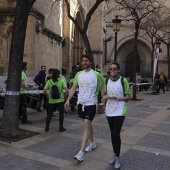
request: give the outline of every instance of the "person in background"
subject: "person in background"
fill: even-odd
[[[51,67],[48,71],[48,73],[45,78],[45,84],[46,84],[48,80],[52,78],[53,67],[52,69]]]
[[[55,108],[57,107],[59,111],[59,132],[63,132],[66,131],[66,130],[63,125],[64,119],[64,102],[65,100],[63,90],[64,88],[68,93],[67,85],[66,87],[66,83],[60,76],[60,71],[58,69],[54,69],[52,74],[52,78],[49,80],[47,82],[44,88],[44,93],[49,100],[48,107],[46,122],[45,132],[47,132],[49,131],[49,127],[51,119],[53,113]],[[47,90],[51,91],[53,85],[56,85],[58,88],[59,94],[60,92],[60,97],[58,99],[54,99],[51,94],[48,93]]]
[[[96,64],[95,71],[96,71],[100,73],[101,71],[99,66],[97,65]]]
[[[159,87],[157,91],[157,94],[161,93],[160,92],[161,86],[163,90],[163,93],[165,93],[165,86],[167,83],[167,79],[165,75],[164,76],[164,72],[162,72],[159,77],[158,81]]]
[[[76,62],[78,63],[72,67],[72,72],[76,74],[76,73],[80,71],[80,62]]]
[[[60,77],[64,80],[67,85],[66,75],[67,71],[67,70],[63,68],[62,69],[61,73],[62,73]],[[64,97],[66,101],[67,95],[67,94],[65,90],[64,91]],[[64,114],[69,115],[69,114],[64,108]]]
[[[71,109],[72,111],[76,111],[76,108],[75,107],[77,103],[77,96],[78,92],[77,90],[73,96],[70,101]],[[70,79],[68,85],[70,90],[72,88],[74,80],[75,74],[76,76],[75,72],[71,72],[70,75]]]
[[[45,81],[46,73],[45,74],[46,70],[46,66],[41,66],[41,69],[37,75],[35,76],[34,81],[38,86],[38,90],[43,90],[45,85]],[[41,103],[43,99],[44,97],[45,99],[44,94],[39,94],[39,99],[40,99],[37,109],[38,112],[42,112],[41,107]],[[46,102],[45,100],[44,105]]]
[[[141,83],[141,76],[139,72],[137,73],[136,74],[136,83]],[[137,95],[139,91],[139,85],[135,86],[137,87]]]
[[[84,54],[82,57],[82,65],[84,70],[77,73],[74,79],[72,88],[70,89],[69,94],[69,95],[65,104],[65,107],[68,108],[70,104],[70,100],[73,96],[75,92],[77,87],[79,86],[78,101],[78,117],[83,120],[83,129],[82,142],[80,150],[76,156],[73,157],[79,161],[82,161],[84,157],[84,152],[90,152],[94,149],[96,148],[96,144],[94,141],[93,137],[93,133],[92,122],[96,113],[96,109],[98,104],[98,100],[97,97],[100,89],[102,96],[104,95],[104,90],[103,85],[104,83],[101,74],[91,69],[92,60],[89,54]],[[88,140],[90,140],[90,144],[86,147],[86,145],[88,142]]]
[[[26,71],[27,69],[27,62],[23,62],[22,65],[21,81],[21,86],[20,99],[19,114],[19,119],[21,119],[22,124],[32,124],[32,122],[28,121],[27,118],[27,95],[23,92],[28,91],[30,91],[28,90],[34,86],[28,84],[27,81]]]
[[[120,157],[121,142],[120,133],[125,117],[127,109],[127,100],[131,99],[130,98],[130,92],[129,85],[127,79],[121,77],[119,73],[120,71],[120,66],[117,62],[113,62],[110,66],[109,71],[110,71],[109,78],[105,86],[105,93],[106,91],[107,95],[103,96],[103,101],[106,102],[106,111],[105,109],[107,119],[109,126],[111,134],[111,138],[113,150],[114,154],[112,158],[109,162],[109,164],[114,164],[115,168],[115,169],[119,169],[121,167],[120,162],[119,155]],[[122,82],[123,80],[123,84]]]
[[[47,82],[47,81],[51,79],[52,77],[53,68],[50,68],[48,71],[48,73],[45,78],[45,86]],[[48,112],[48,102],[49,102],[47,97],[46,96],[45,94],[44,97],[46,103],[44,103],[44,107],[45,105],[46,107],[47,112]],[[55,116],[53,113],[52,116]],[[49,113],[47,113],[47,114],[48,114]]]

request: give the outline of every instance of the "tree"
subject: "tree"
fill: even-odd
[[[7,136],[13,136],[17,135],[18,131],[18,119],[19,101],[20,95],[19,97],[20,92],[22,63],[23,59],[24,47],[26,33],[27,23],[29,12],[32,6],[36,0],[26,0],[28,1],[22,0],[17,0],[16,5],[16,10],[14,20],[12,35],[11,47],[10,52],[9,63],[8,74],[8,78],[6,90],[5,102],[3,115],[2,124],[2,135]]]
[[[158,11],[152,15],[148,17],[147,16],[146,22],[141,24],[141,29],[144,30],[145,34],[146,34],[150,37],[152,48],[151,65],[152,79],[154,79],[153,74],[153,68],[155,45],[156,40],[159,40],[164,39],[165,42],[167,40],[165,40],[166,38],[164,37],[167,37],[167,27],[168,29],[170,25],[168,18],[170,17],[169,10],[166,6],[164,6]],[[166,32],[165,30],[166,28]]]
[[[81,36],[84,43],[86,50],[85,48],[85,52],[90,54],[92,59],[92,68],[94,68],[94,61],[91,48],[88,38],[87,33],[88,28],[89,24],[90,21],[93,14],[98,7],[102,2],[103,2],[108,0],[96,0],[94,4],[91,8],[86,15],[85,22],[84,20],[83,28],[80,27],[80,26],[74,17],[71,15],[70,10],[70,2],[67,0],[65,0],[66,7],[67,9],[68,17],[73,23],[79,32]]]
[[[170,28],[169,30],[170,26],[170,20],[169,22],[170,16],[170,10],[166,8],[166,10],[163,10],[162,14],[159,16],[161,16],[160,29],[159,33],[158,33],[154,36],[164,44],[167,46],[167,60],[168,72],[167,76],[168,78],[167,91],[169,91],[169,85],[170,69]]]
[[[136,83],[136,74],[137,70],[136,61],[138,54],[138,39],[140,27],[142,22],[144,22],[146,19],[148,17],[154,13],[161,8],[161,4],[163,4],[159,1],[154,0],[156,1],[153,2],[153,0],[127,0],[116,0],[117,8],[118,9],[123,12],[122,13],[121,16],[124,20],[125,21],[131,21],[131,23],[133,23],[135,28],[134,43],[134,53],[136,57],[134,58],[133,73],[133,83]],[[136,87],[134,84],[133,89],[133,100],[137,100],[136,91]]]

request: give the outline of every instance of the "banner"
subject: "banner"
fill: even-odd
[[[156,51],[154,60],[153,71],[153,83],[154,81],[154,80],[157,68],[157,64],[159,56],[159,48],[157,48]]]

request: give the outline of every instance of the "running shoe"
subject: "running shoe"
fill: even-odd
[[[96,143],[94,142],[92,143],[91,143],[85,148],[85,152],[90,152],[94,149],[96,148]]]
[[[109,162],[110,165],[113,165],[114,164],[116,160],[116,157],[115,154]]]
[[[120,166],[120,161],[119,157],[116,157],[115,160],[115,169],[120,169],[121,165]]]
[[[74,157],[74,158],[81,162],[82,160],[83,162],[84,154],[85,153],[80,152],[75,156]]]

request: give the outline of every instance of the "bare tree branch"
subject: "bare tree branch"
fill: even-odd
[[[80,27],[77,21],[76,22],[76,18],[75,20],[73,16],[71,16],[70,11],[70,5],[68,1],[69,0],[65,0],[67,11],[69,19],[73,22],[76,27],[81,35],[83,34],[83,31]]]
[[[86,32],[88,28],[89,23],[91,19],[91,17],[100,4],[104,1],[106,0],[96,0],[95,4],[94,4],[87,14],[86,17],[86,21],[85,19],[83,31],[85,31]]]

